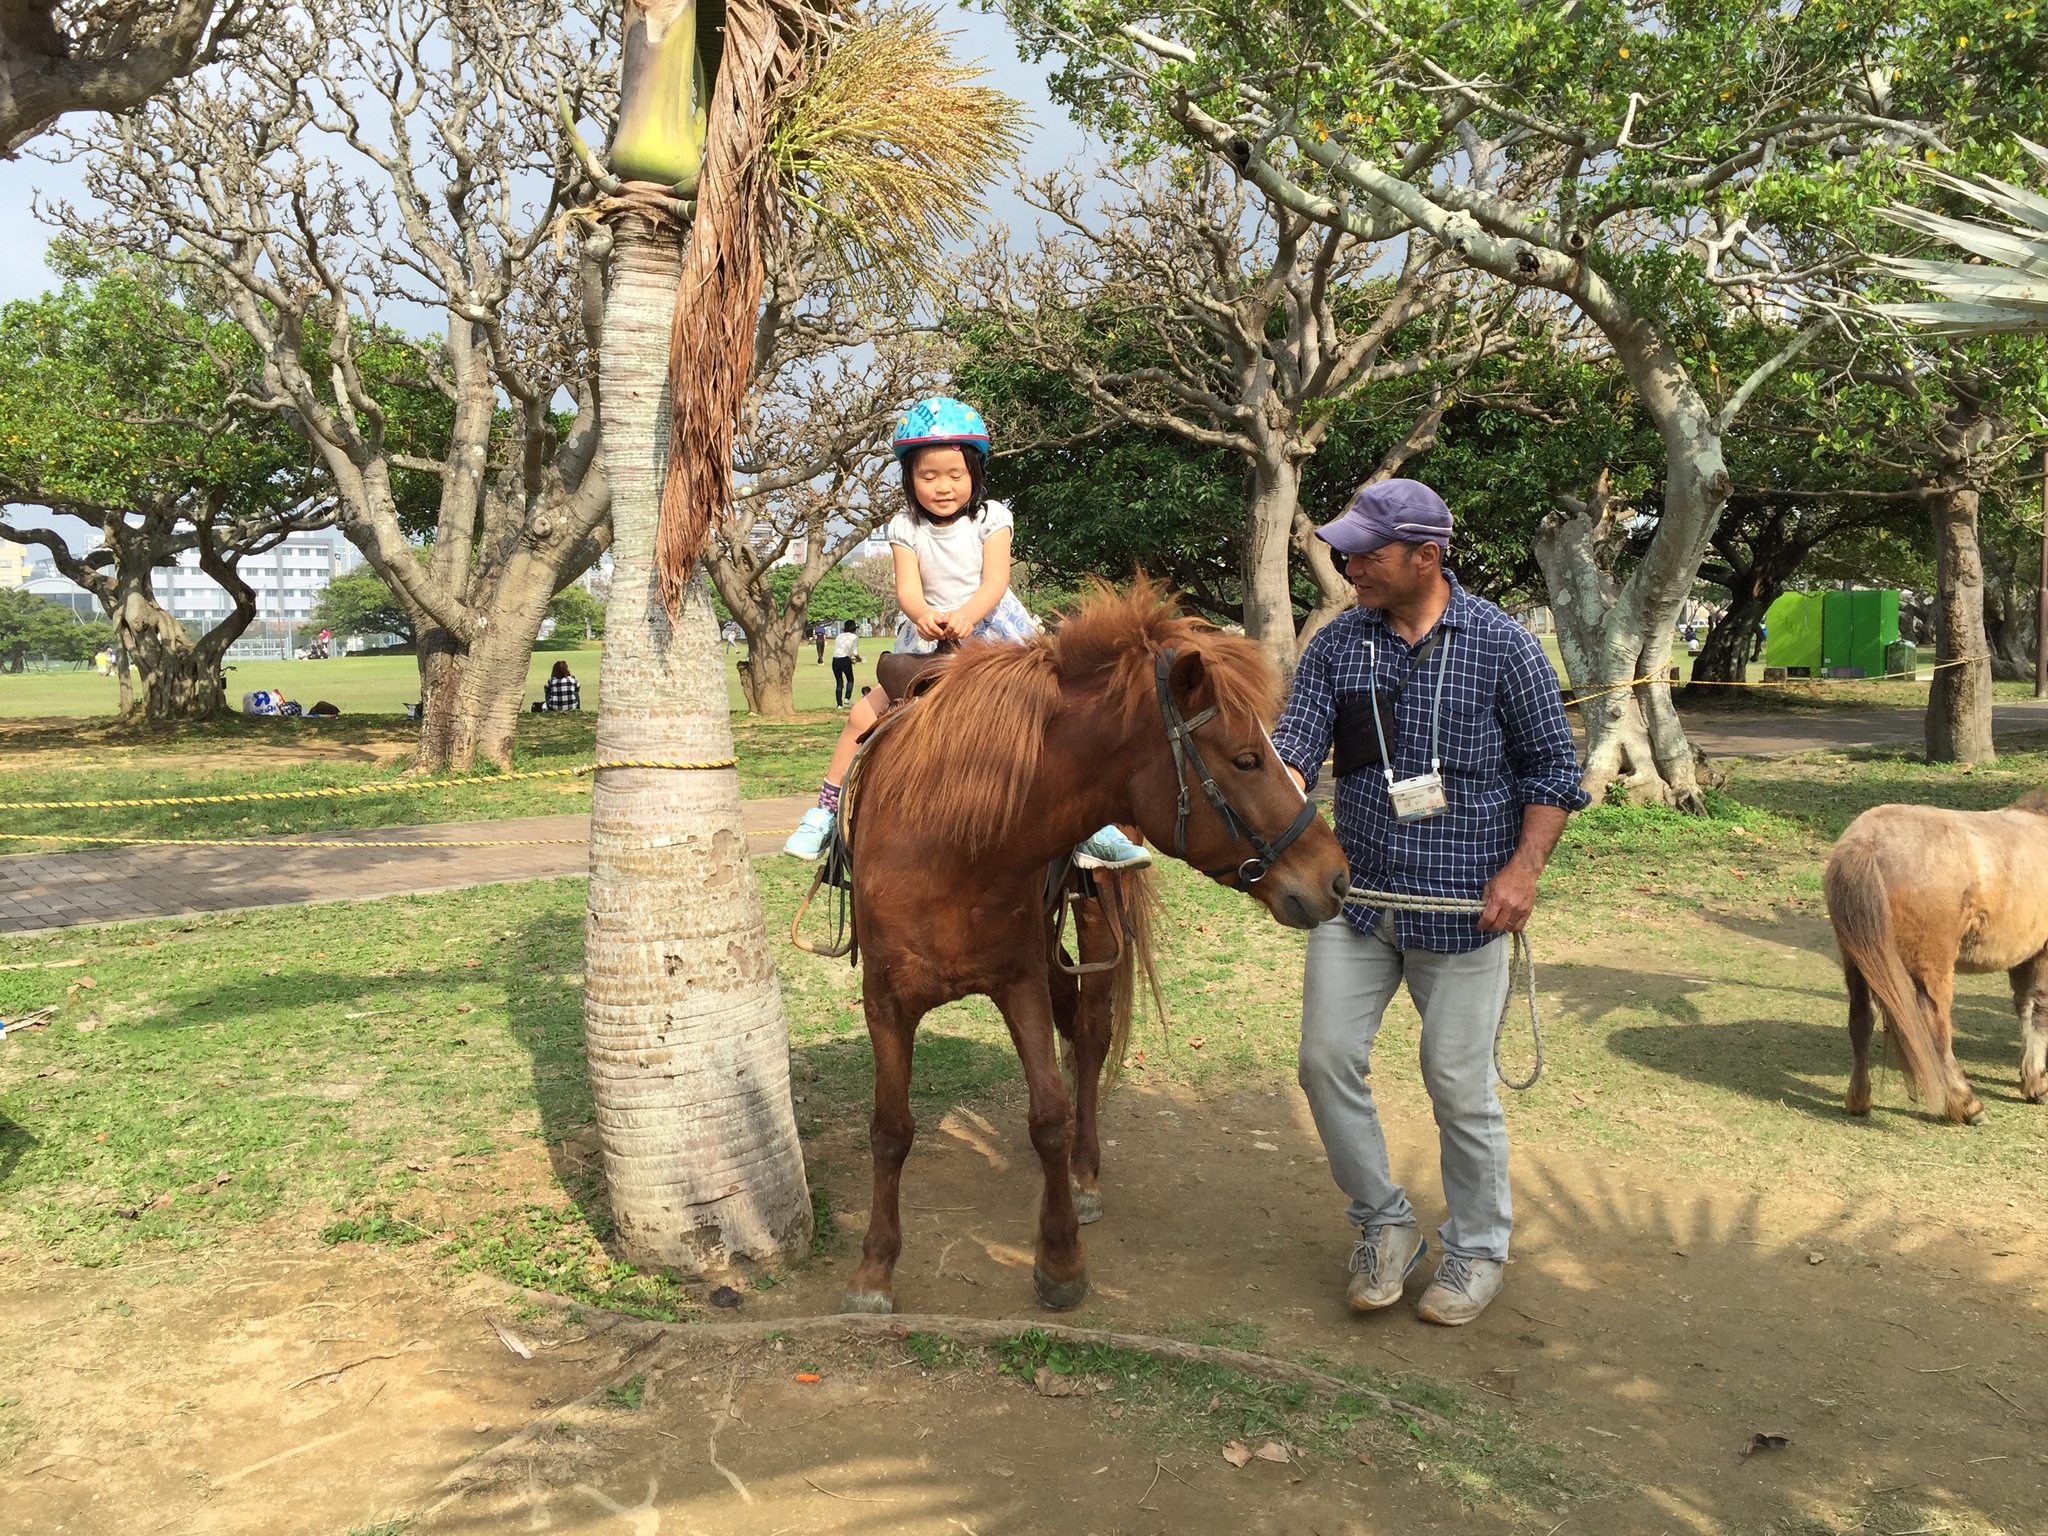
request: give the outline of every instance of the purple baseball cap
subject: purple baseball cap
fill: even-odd
[[[1317,530],[1317,536],[1342,555],[1369,553],[1389,543],[1435,543],[1447,552],[1454,523],[1451,511],[1439,495],[1421,482],[1396,478],[1369,485],[1358,491],[1341,515]]]

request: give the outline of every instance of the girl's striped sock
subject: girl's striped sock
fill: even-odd
[[[842,786],[825,779],[821,784],[818,800],[819,807],[829,812],[836,813],[839,807]]]

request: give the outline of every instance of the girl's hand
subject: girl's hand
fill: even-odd
[[[945,615],[946,638],[963,643],[971,639],[973,632],[973,625],[965,620],[958,611]]]
[[[948,637],[947,616],[927,609],[914,619],[914,624],[921,638],[933,641],[939,641]]]

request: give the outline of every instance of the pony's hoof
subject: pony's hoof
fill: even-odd
[[[1965,1124],[1972,1126],[1983,1126],[1987,1120],[1986,1114],[1980,1109],[1966,1117]]]
[[[843,1295],[839,1310],[843,1314],[892,1314],[895,1310],[893,1298],[888,1292],[849,1290]]]
[[[1102,1197],[1099,1190],[1075,1189],[1074,1198],[1079,1224],[1084,1225],[1091,1224],[1101,1219],[1104,1210]]]
[[[1067,1281],[1054,1281],[1034,1263],[1033,1274],[1034,1289],[1041,1304],[1051,1310],[1060,1311],[1071,1310],[1079,1305],[1088,1293],[1089,1283],[1085,1272]]]

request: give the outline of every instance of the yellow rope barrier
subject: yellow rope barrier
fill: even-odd
[[[147,846],[198,847],[259,847],[282,850],[309,848],[315,849],[464,848],[530,846],[585,845],[588,838],[485,840],[356,840],[302,841],[291,837],[226,839],[182,839],[136,838],[94,834],[0,833],[0,841],[82,843],[128,847]],[[747,837],[786,837],[797,829],[793,827],[748,830]]]
[[[571,768],[485,775],[455,779],[411,781],[235,795],[170,797],[64,802],[0,802],[0,810],[55,810],[212,805],[340,797],[581,776],[608,769],[715,770],[736,767],[736,757],[702,762],[680,762],[628,760],[593,763]]]

